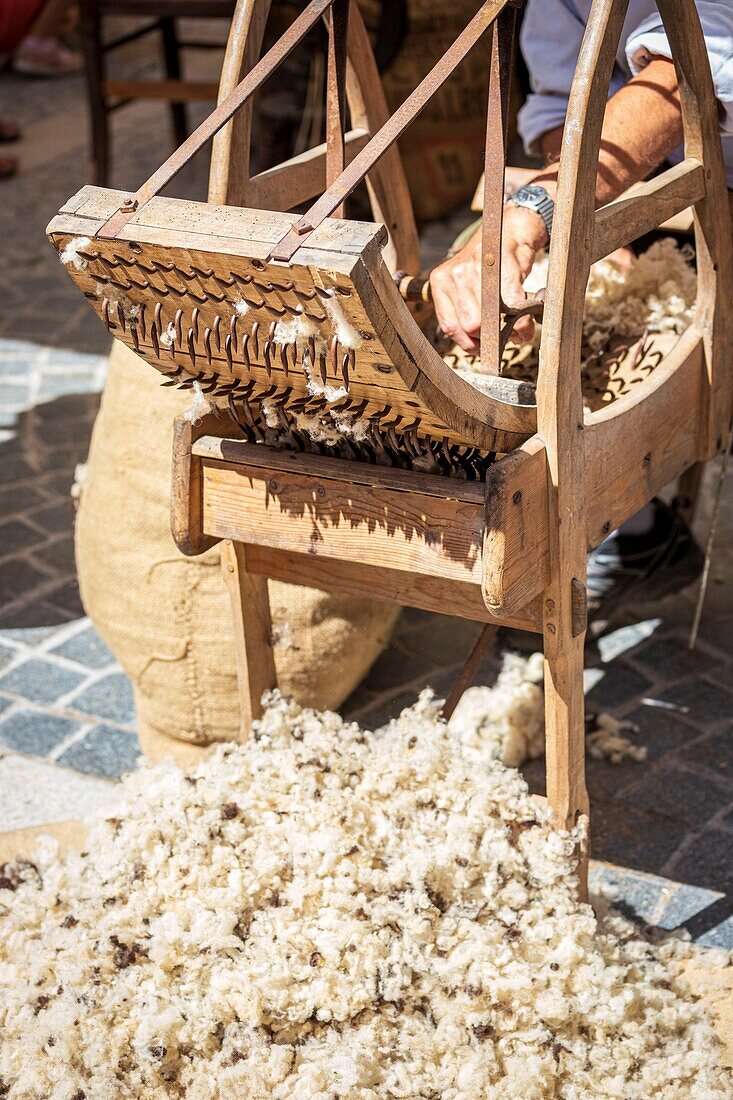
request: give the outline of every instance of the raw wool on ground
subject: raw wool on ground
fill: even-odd
[[[609,714],[601,713],[594,717],[595,728],[586,735],[586,747],[589,754],[596,759],[606,759],[612,764],[618,764],[628,759],[638,763],[647,759],[647,746],[637,745],[626,736],[626,732],[639,733],[638,726],[632,722],[620,720]]]
[[[574,865],[577,836],[552,831],[519,774],[477,749],[466,750],[425,699],[377,734],[275,697],[249,743],[219,748],[188,776],[172,765],[147,768],[128,778],[126,798],[114,817],[95,825],[83,855],[59,861],[50,842],[37,858],[38,869],[6,870],[0,894],[0,1077],[9,1100],[163,1100],[338,1100],[578,1100],[618,1096],[628,1100],[731,1100],[733,1081],[717,1064],[716,1042],[699,1006],[678,987],[674,945],[653,946],[616,914],[601,917],[578,901]]]
[[[520,767],[526,760],[539,758],[544,752],[544,695],[542,685],[544,670],[542,653],[538,652],[528,657],[509,651],[504,656],[500,672],[494,685],[473,687],[464,692],[449,722],[452,733],[458,737],[464,749],[488,754],[510,767]],[[634,723],[626,722],[604,713],[593,716],[594,726],[585,737],[590,756],[617,764],[626,759],[641,762],[647,758],[646,747],[632,743],[625,733],[639,733]]]
[[[512,767],[519,767],[525,760],[539,758],[544,753],[544,727],[543,654],[538,652],[527,658],[508,651],[504,656],[500,672],[494,685],[473,687],[464,692],[449,722],[449,728],[459,739],[464,749],[478,750]]]

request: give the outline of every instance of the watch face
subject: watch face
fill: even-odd
[[[541,196],[537,187],[530,185],[525,185],[517,190],[512,197],[514,201],[528,207],[535,207],[541,200]]]

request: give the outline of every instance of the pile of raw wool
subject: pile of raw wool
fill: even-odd
[[[726,1100],[733,1082],[717,1064],[715,1037],[699,1009],[677,986],[672,948],[648,944],[619,916],[597,917],[578,900],[574,864],[578,836],[552,831],[519,774],[462,742],[435,718],[434,704],[425,698],[378,734],[275,697],[249,744],[221,747],[189,775],[171,765],[147,768],[129,778],[123,806],[91,830],[86,853],[60,861],[49,847],[30,865],[4,869],[0,892],[0,1093],[14,1100],[338,1100],[581,1100],[619,1096],[629,1100]]]
[[[508,650],[504,655],[500,672],[493,686],[474,686],[464,692],[449,722],[451,732],[458,737],[464,749],[479,750],[511,767],[519,767],[526,761],[543,756],[545,743],[543,675],[543,653],[537,652],[526,657]],[[586,737],[586,747],[589,755],[617,765],[626,759],[642,763],[647,757],[646,747],[635,743],[625,734],[638,731],[633,723],[621,721],[608,713],[589,716],[590,724]]]
[[[654,243],[627,268],[608,258],[592,264],[586,293],[583,326],[584,344],[594,352],[599,352],[613,336],[640,336],[642,332],[681,334],[691,324],[698,277],[691,263],[695,252],[688,246],[679,247],[673,238],[662,238]],[[527,293],[535,293],[547,284],[548,257],[545,253],[536,262],[525,284]]]

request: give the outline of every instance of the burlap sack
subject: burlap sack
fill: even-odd
[[[172,754],[186,764],[201,754],[193,747],[238,737],[239,718],[229,600],[220,572],[218,547],[197,558],[185,558],[178,550],[169,531],[172,422],[190,403],[190,393],[160,386],[160,376],[119,342],[114,345],[109,373],[93,434],[76,527],[76,553],[82,600],[95,625],[132,680],[135,691],[141,743],[145,755],[154,760]],[[279,686],[306,705],[336,709],[361,680],[387,643],[399,611],[395,607],[274,582],[269,582],[273,619],[283,640],[274,646]]]

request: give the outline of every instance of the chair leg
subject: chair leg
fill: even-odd
[[[166,74],[169,79],[176,80],[181,79],[180,53],[175,21],[173,17],[164,17],[160,19],[164,60]],[[186,140],[188,130],[185,104],[173,102],[170,105],[174,141],[177,148]]]
[[[80,9],[80,34],[85,63],[85,68],[90,115],[92,147],[92,161],[91,172],[93,182],[99,186],[107,186],[109,177],[110,161],[108,108],[103,88],[104,74],[104,54],[101,36],[101,20],[96,0],[81,0]]]
[[[272,629],[267,578],[248,573],[246,566],[246,549],[244,544],[226,541],[222,545],[221,563],[225,580],[229,589],[232,604],[236,665],[241,717],[239,738],[244,741],[249,735],[253,721],[263,716],[262,695],[276,686],[276,673],[271,639]]]
[[[546,629],[544,633],[545,673],[544,681],[545,703],[547,790],[548,803],[558,827],[572,829],[581,815],[589,816],[589,802],[585,780],[585,732],[583,675],[584,661],[584,633],[574,638],[568,628],[566,636],[560,630],[550,631]],[[588,847],[587,842],[582,851],[578,869],[580,881],[581,896],[587,899]]]

